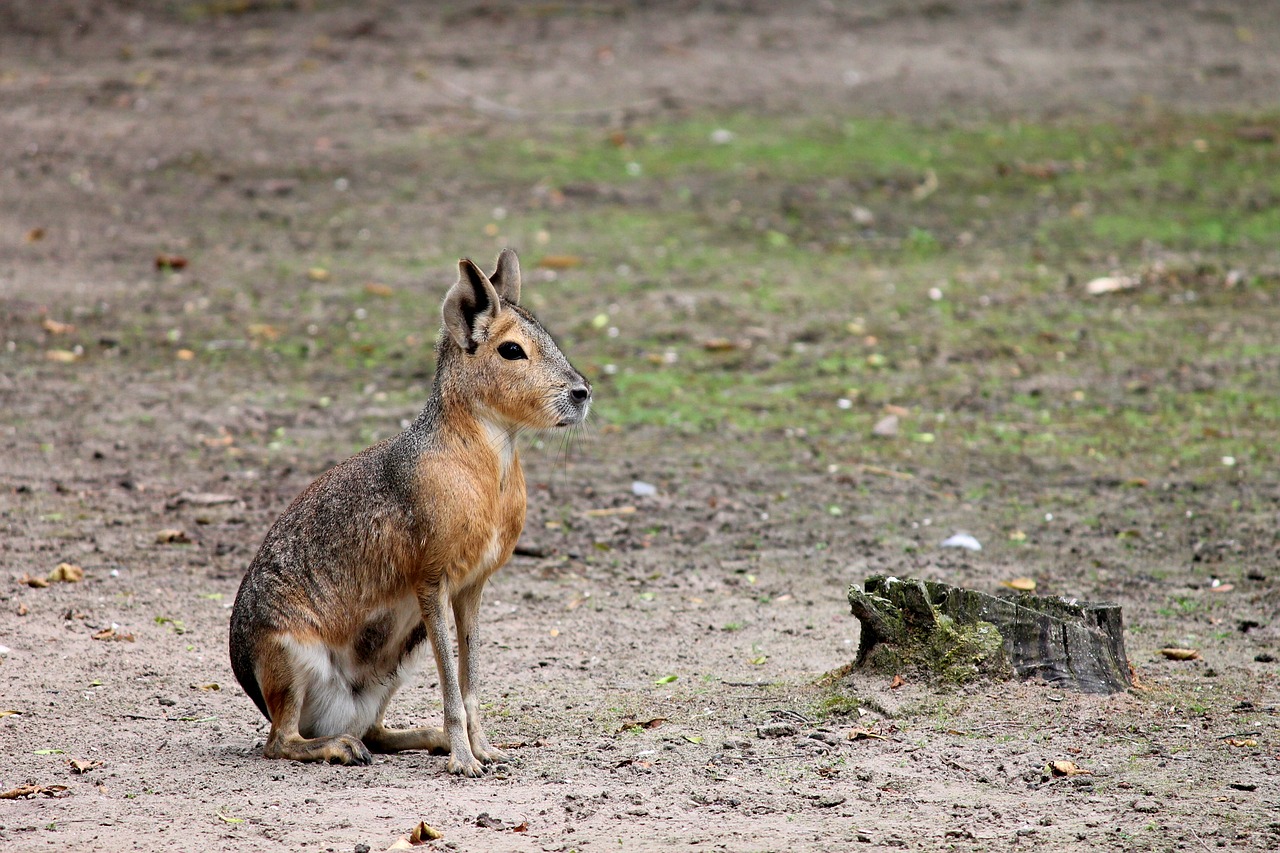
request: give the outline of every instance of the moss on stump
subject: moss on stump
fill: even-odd
[[[863,626],[855,665],[887,673],[912,671],[945,683],[962,683],[979,678],[1041,678],[1054,685],[1091,693],[1112,693],[1131,686],[1120,609],[1114,604],[1081,602],[1029,594],[995,596],[927,580],[894,578],[876,575],[866,579],[863,590],[851,585],[849,592],[850,607]]]

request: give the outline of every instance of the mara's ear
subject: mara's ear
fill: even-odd
[[[459,279],[446,295],[442,310],[444,326],[453,339],[468,353],[474,352],[479,343],[485,340],[490,325],[501,309],[501,305],[498,294],[491,282],[473,262],[466,258],[459,260]]]
[[[499,255],[494,272],[490,279],[496,291],[500,297],[513,304],[519,304],[521,289],[521,277],[518,257],[515,251],[509,248],[504,248]]]

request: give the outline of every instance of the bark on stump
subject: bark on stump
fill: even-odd
[[[849,591],[850,608],[862,625],[856,665],[892,674],[910,668],[942,680],[965,682],[981,676],[1039,678],[1057,686],[1089,693],[1114,693],[1131,687],[1129,667],[1124,646],[1121,610],[1117,604],[1084,602],[1024,593],[996,596],[926,580],[892,578],[878,575],[867,578],[863,591],[852,585]]]

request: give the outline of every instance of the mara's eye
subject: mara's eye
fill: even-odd
[[[512,360],[527,359],[527,355],[521,346],[517,343],[508,341],[500,344],[497,349],[500,356],[507,360]]]

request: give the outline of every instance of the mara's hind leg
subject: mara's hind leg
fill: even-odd
[[[452,599],[458,638],[459,668],[459,685],[465,712],[468,737],[473,754],[482,762],[490,763],[508,760],[508,755],[490,744],[481,722],[477,689],[478,659],[478,618],[483,588],[482,584],[476,584],[457,593]]]
[[[378,753],[391,753],[410,750],[423,750],[440,754],[449,752],[450,742],[443,728],[429,727],[406,729],[386,729],[380,720],[364,734],[363,741],[369,750]]]
[[[279,642],[268,641],[261,644],[257,662],[258,680],[271,721],[271,729],[264,751],[265,757],[307,761],[319,761],[349,765],[367,765],[372,763],[372,756],[360,739],[347,733],[324,737],[304,738],[300,732],[300,722],[308,688],[308,676],[296,666],[289,653]]]
[[[363,736],[362,740],[371,751],[379,753],[391,753],[409,750],[423,750],[443,754],[449,751],[450,742],[443,728],[431,727],[404,729],[387,729],[383,723],[385,712],[395,689],[389,688],[377,712],[376,720]]]

